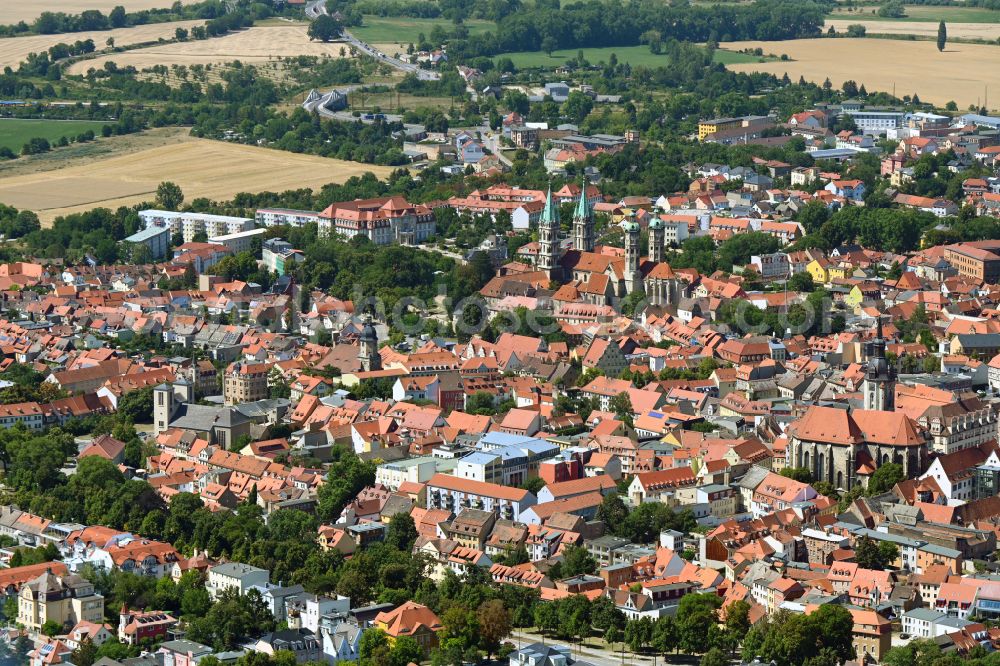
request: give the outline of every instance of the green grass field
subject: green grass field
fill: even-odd
[[[582,49],[585,59],[592,64],[607,63],[611,54],[615,54],[619,62],[626,62],[634,66],[652,67],[666,65],[668,60],[665,55],[653,54],[647,45],[626,47],[614,47]],[[568,60],[576,58],[577,49],[553,51],[551,57],[543,52],[521,52],[502,54],[496,58],[509,57],[517,68],[558,68]],[[721,49],[716,49],[714,59],[716,63],[731,64],[774,60]]]
[[[877,6],[863,6],[853,12],[849,12],[839,9],[830,14],[830,18],[841,19],[878,20],[904,22],[927,21],[937,22],[942,21],[960,23],[1000,23],[1000,11],[981,8],[969,7],[914,6],[910,5],[905,7],[906,17],[897,19],[886,18],[877,16]]]
[[[773,57],[751,55],[734,51],[726,50],[721,48],[714,51],[714,62],[725,65],[760,62],[771,62],[778,59]]]
[[[38,137],[44,138],[53,143],[64,136],[70,139],[88,130],[92,130],[96,135],[100,137],[102,127],[107,122],[95,121],[76,121],[13,119],[0,119],[0,147],[5,147],[19,154],[23,145],[30,139]]]
[[[370,43],[406,43],[416,42],[420,33],[429,38],[432,29],[438,25],[450,31],[453,27],[453,23],[446,19],[389,18],[365,15],[363,26],[349,28],[350,32],[363,41]],[[469,20],[464,22],[471,35],[481,34],[494,29],[494,24],[488,21],[480,20]]]

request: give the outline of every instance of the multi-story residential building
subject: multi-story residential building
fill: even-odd
[[[940,620],[949,616],[947,614],[933,609],[920,607],[912,609],[903,614],[902,619],[902,632],[907,634],[911,637],[917,639],[927,639],[937,637],[936,628]]]
[[[248,230],[208,237],[208,242],[215,244],[222,245],[230,249],[233,253],[250,252],[254,247],[254,241],[263,241],[267,230],[262,228],[257,228]]]
[[[114,569],[138,575],[159,578],[169,575],[175,562],[179,561],[181,557],[171,544],[139,538],[127,533],[119,533],[99,544],[90,544],[85,547],[74,547],[74,553],[76,560],[73,565],[75,571],[81,564],[88,564],[106,571]]]
[[[708,507],[709,514],[718,517],[728,517],[736,513],[738,495],[731,486],[719,484],[709,484],[694,488],[695,504]]]
[[[293,264],[298,263],[304,260],[304,252],[293,248],[291,244],[286,241],[279,239],[267,239],[262,246],[262,260],[269,271],[284,275],[290,269]]]
[[[121,242],[135,246],[145,246],[148,250],[150,259],[155,260],[161,259],[167,255],[169,247],[171,232],[169,228],[154,225],[138,231],[122,240]]]
[[[197,393],[203,395],[210,395],[216,392],[218,388],[217,384],[218,372],[212,362],[206,359],[194,361],[183,356],[169,361],[174,370],[179,382],[185,381],[193,385]]]
[[[539,132],[538,128],[523,125],[509,127],[509,137],[515,147],[528,149],[531,150],[537,147]]]
[[[826,565],[830,564],[832,560],[832,553],[836,550],[847,547],[849,542],[847,537],[811,528],[802,530],[802,536],[806,546],[809,562]]]
[[[229,247],[217,243],[199,242],[189,241],[173,249],[173,264],[191,264],[197,274],[202,274],[225,258],[233,253]]]
[[[18,613],[17,622],[30,631],[37,632],[48,622],[55,622],[68,628],[82,621],[102,624],[104,617],[104,599],[95,589],[91,582],[74,574],[60,576],[47,571],[30,582],[23,585],[18,595]]]
[[[320,640],[309,630],[302,628],[298,629],[286,629],[266,634],[260,637],[254,645],[254,651],[274,656],[279,650],[294,653],[296,663],[301,664],[308,662],[313,663],[322,661],[323,654]]]
[[[145,641],[153,642],[166,636],[169,630],[177,624],[177,620],[167,613],[160,611],[140,611],[130,610],[126,607],[121,610],[119,617],[118,634],[119,640],[128,645],[136,645]]]
[[[0,405],[0,427],[5,428],[10,428],[20,423],[29,429],[36,430],[41,429],[45,427],[43,411],[39,403],[33,402],[21,403]]]
[[[876,134],[881,135],[902,126],[906,114],[901,111],[891,111],[868,109],[855,107],[844,109],[844,112],[851,116],[859,130],[866,134]]]
[[[468,548],[483,550],[486,542],[496,522],[496,516],[494,512],[466,508],[448,523],[442,524],[440,528],[447,538],[451,539]]]
[[[451,473],[455,468],[458,461],[454,459],[446,459],[430,456],[425,456],[396,461],[381,463],[376,470],[376,483],[383,485],[395,492],[403,483],[424,483],[431,479],[436,473]]]
[[[320,218],[320,214],[314,211],[274,208],[258,209],[255,214],[255,221],[258,226],[270,227],[273,226],[291,226],[300,227],[310,223],[318,223]]]
[[[960,505],[978,498],[979,468],[986,466],[1000,466],[1000,454],[995,443],[988,442],[977,446],[959,450],[939,456],[933,460],[928,468],[919,478],[921,480],[932,479],[947,501],[949,505]]]
[[[965,620],[975,610],[978,588],[973,585],[968,585],[961,582],[944,582],[940,587],[934,608],[940,612]]]
[[[751,257],[750,264],[755,267],[762,278],[766,280],[771,279],[788,277],[790,273],[790,267],[787,254],[783,253],[774,253],[763,255],[755,255]]]
[[[963,242],[944,247],[944,259],[958,270],[960,274],[970,277],[979,282],[986,282],[992,284],[1000,281],[1000,240],[986,240]]]
[[[253,220],[246,218],[199,213],[166,211],[149,209],[137,213],[147,229],[152,226],[169,228],[171,234],[181,233],[185,242],[192,242],[197,234],[204,233],[207,237],[227,235],[249,230],[254,228],[255,224]]]
[[[891,648],[891,622],[875,611],[849,608],[854,622],[852,634],[856,656],[863,661],[870,659],[877,663],[881,661],[882,656]]]
[[[753,491],[750,506],[750,510],[754,517],[758,518],[771,513],[789,508],[795,504],[816,498],[818,494],[810,485],[769,472],[764,479]]]
[[[270,396],[267,381],[272,366],[264,363],[242,363],[236,362],[227,367],[224,378],[223,397],[226,405],[236,405],[265,399]]]
[[[773,125],[773,121],[766,117],[758,116],[744,116],[746,117],[726,118],[719,118],[699,120],[698,131],[698,137],[699,141],[705,141],[710,135],[731,130],[746,129],[758,129],[769,124]]]
[[[258,586],[262,587],[268,585],[270,575],[269,571],[246,564],[235,562],[230,562],[217,565],[209,569],[206,584],[206,588],[213,600],[219,597],[225,590],[232,590],[242,596],[252,587]]]
[[[59,576],[63,576],[69,573],[67,566],[61,562],[43,562],[38,564],[26,565],[3,569],[0,573],[0,591],[6,594],[15,594],[20,591],[21,586],[34,580],[40,575],[48,572]]]
[[[435,223],[433,211],[423,204],[411,204],[400,196],[336,203],[332,204],[319,215],[319,235],[323,238],[335,233],[346,238],[364,236],[377,245],[421,243],[435,233]]]
[[[522,511],[536,503],[536,497],[527,490],[452,476],[438,473],[428,481],[426,491],[426,507],[430,509],[443,508],[458,511],[467,507],[498,512],[501,519],[510,520],[518,518]]]
[[[497,215],[502,212],[510,216],[513,229],[526,230],[539,221],[544,205],[544,200],[529,200],[497,198],[490,198],[477,192],[472,192],[468,197],[453,197],[447,200],[447,205],[460,213],[464,212],[473,215],[488,215],[495,220]]]
[[[974,393],[957,394],[953,392],[917,384],[913,386],[898,385],[896,389],[896,405],[931,434],[931,447],[937,454],[946,455],[963,449],[977,447],[996,438],[998,425],[997,413]]]

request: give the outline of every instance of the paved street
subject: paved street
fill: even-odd
[[[437,71],[425,70],[416,65],[409,63],[400,60],[389,56],[357,38],[345,29],[343,36],[348,43],[367,55],[406,73],[412,73],[416,74],[417,78],[423,80],[436,80],[440,78],[440,74]]]

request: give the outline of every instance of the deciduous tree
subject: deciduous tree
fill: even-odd
[[[476,615],[479,624],[480,642],[479,647],[486,651],[488,659],[492,660],[492,655],[499,649],[501,641],[509,636],[511,632],[511,615],[500,599],[495,599],[484,602],[478,609]]]
[[[183,204],[184,196],[180,187],[176,184],[170,181],[164,181],[157,186],[156,201],[158,206],[166,210],[177,210]]]

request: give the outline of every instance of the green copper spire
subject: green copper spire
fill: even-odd
[[[553,202],[551,190],[551,185],[550,185],[547,192],[545,205],[542,212],[540,220],[540,225],[545,224],[547,225],[558,226],[559,220],[559,211]]]
[[[587,182],[585,177],[582,182],[582,188],[574,216],[578,219],[585,219],[589,217],[590,213],[590,207],[587,198]]]

